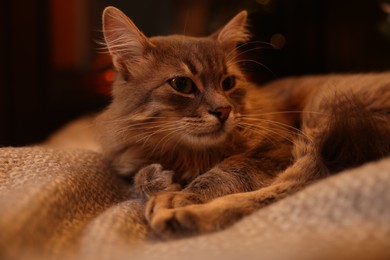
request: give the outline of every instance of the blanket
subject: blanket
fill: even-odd
[[[332,256],[348,259],[352,256],[362,259],[385,258],[390,257],[390,158],[351,169],[318,182],[283,200],[258,211],[225,230],[209,234],[171,241],[161,241],[151,238],[148,226],[143,217],[143,209],[145,202],[133,194],[130,183],[112,172],[99,153],[80,149],[51,149],[40,147],[23,147],[19,148],[0,148],[0,259],[87,259],[239,259],[296,259],[327,257]]]

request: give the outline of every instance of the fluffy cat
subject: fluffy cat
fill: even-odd
[[[177,35],[147,38],[128,17],[116,8],[107,7],[103,15],[103,30],[106,44],[118,73],[112,92],[113,99],[109,107],[98,117],[98,127],[102,146],[107,159],[118,173],[135,177],[135,187],[148,199],[145,211],[146,218],[154,232],[164,237],[178,237],[190,234],[214,231],[228,226],[242,217],[298,191],[315,180],[390,154],[390,73],[318,76],[290,78],[273,82],[260,88],[246,80],[239,66],[239,44],[250,40],[246,25],[247,15],[245,11],[238,14],[221,29],[208,37],[199,38]]]

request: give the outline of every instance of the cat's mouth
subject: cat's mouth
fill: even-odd
[[[193,132],[187,136],[189,138],[186,138],[190,143],[193,146],[207,147],[217,145],[221,143],[226,140],[229,131],[223,126],[225,125],[222,125],[217,128],[211,129],[208,131],[203,130],[198,132],[191,131]]]
[[[185,128],[181,140],[193,147],[205,148],[214,146],[219,145],[225,141],[234,128],[233,118],[224,122],[217,121],[215,117],[211,116],[207,119],[207,118],[200,121],[186,121]]]

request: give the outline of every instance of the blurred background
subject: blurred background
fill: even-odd
[[[76,0],[3,0],[0,9],[0,146],[17,146],[33,144],[41,141],[65,123],[82,115],[96,112],[104,108],[109,101],[110,82],[114,76],[109,57],[99,52],[99,45],[95,42],[102,41],[101,24],[101,13],[105,6],[112,5],[118,7],[128,15],[147,36],[162,35],[176,33],[198,36],[208,34],[219,28],[239,11],[245,9],[249,11],[253,42],[242,47],[247,61],[242,64],[250,79],[260,84],[273,79],[290,75],[315,74],[334,72],[359,72],[388,70],[390,66],[390,1],[386,0],[203,0],[144,0],[140,1]]]

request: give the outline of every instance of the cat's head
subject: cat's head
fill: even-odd
[[[220,144],[226,139],[236,126],[235,121],[237,116],[244,108],[245,88],[245,79],[237,64],[237,44],[247,41],[249,37],[246,28],[247,12],[241,12],[228,22],[224,27],[208,37],[197,38],[179,35],[163,36],[147,38],[125,14],[113,7],[107,7],[103,14],[103,29],[106,45],[112,57],[115,68],[119,72],[116,80],[113,85],[113,100],[109,109],[114,117],[128,125],[128,130],[122,123],[121,128],[122,133],[127,131],[129,136],[137,136],[141,139],[150,140],[172,141],[197,147],[208,147]]]

